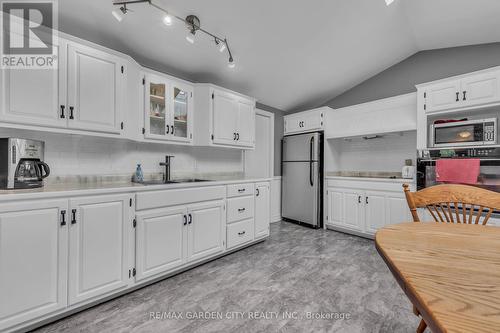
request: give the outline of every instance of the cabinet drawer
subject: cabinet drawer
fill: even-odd
[[[231,198],[227,200],[227,222],[230,223],[246,219],[253,218],[254,216],[254,197],[252,196],[243,197]]]
[[[212,187],[197,187],[181,189],[140,192],[136,194],[136,210],[140,210],[158,208],[199,202],[213,200],[223,199],[225,195],[225,186],[214,186]]]
[[[245,243],[254,240],[254,223],[253,219],[247,220],[228,225],[227,228],[227,249],[229,249]]]
[[[248,183],[244,184],[240,184],[228,185],[227,188],[227,197],[235,197],[242,196],[253,195],[255,187],[253,183]]]

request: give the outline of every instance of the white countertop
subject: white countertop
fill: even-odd
[[[97,183],[93,182],[87,183],[67,183],[63,182],[59,183],[48,184],[41,188],[29,189],[7,190],[0,190],[0,202],[6,201],[19,200],[44,199],[49,198],[89,195],[95,195],[116,193],[135,192],[175,189],[183,188],[200,187],[234,184],[242,183],[272,181],[272,178],[258,178],[242,176],[216,176],[202,178],[210,181],[186,183],[178,183],[154,185],[145,185],[129,182],[107,182]]]
[[[396,183],[412,183],[410,184],[416,183],[414,179],[395,178],[377,177],[357,177],[337,176],[327,176],[326,179],[338,180],[342,180],[363,181],[381,182]]]

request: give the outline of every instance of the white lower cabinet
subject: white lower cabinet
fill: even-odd
[[[190,205],[184,205],[171,208],[159,209],[136,213],[136,220],[136,277],[138,281],[176,269],[188,262],[192,262],[201,259],[223,252],[224,248],[223,228],[225,224],[224,209],[224,201],[220,200]]]
[[[71,305],[126,287],[128,283],[128,234],[130,226],[130,209],[129,205],[130,195],[110,195],[79,198],[70,200],[69,229],[69,301]]]
[[[31,201],[0,205],[0,332],[12,326],[22,323],[67,307],[68,220],[67,218],[68,200],[49,200]]]
[[[246,220],[234,223],[227,226],[227,248],[231,249],[240,245],[242,245],[251,241],[254,240],[254,221],[255,220],[251,219]]]
[[[183,265],[186,261],[186,257],[184,248],[185,238],[185,231],[187,224],[187,209],[184,205],[180,207],[137,213],[136,220],[136,278],[138,281],[173,269]]]
[[[188,240],[187,244],[188,252],[188,261],[194,261],[208,257],[224,251],[223,228],[225,224],[224,211],[224,201],[211,202],[194,205],[188,207]]]
[[[255,203],[255,237],[256,239],[269,236],[270,232],[270,222],[271,216],[270,209],[271,211],[270,202],[270,183],[262,183],[256,184]]]
[[[326,222],[327,226],[338,227],[344,230],[370,235],[374,235],[379,229],[387,225],[412,221],[411,215],[404,194],[402,187],[402,183],[397,183],[385,184],[380,182],[358,181],[353,181],[351,185],[348,181],[340,180],[342,181],[328,181],[328,185],[326,201],[326,207],[327,217]]]

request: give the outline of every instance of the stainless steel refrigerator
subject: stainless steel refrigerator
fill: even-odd
[[[323,179],[322,164],[323,137],[322,133],[315,132],[311,133],[285,136],[282,142],[282,215],[285,220],[301,223],[316,228],[322,227],[322,187]]]

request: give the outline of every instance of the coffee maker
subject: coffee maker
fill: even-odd
[[[50,175],[50,167],[43,162],[44,154],[44,142],[40,141],[15,138],[0,138],[0,188],[5,189],[22,189],[43,187],[43,179]]]

